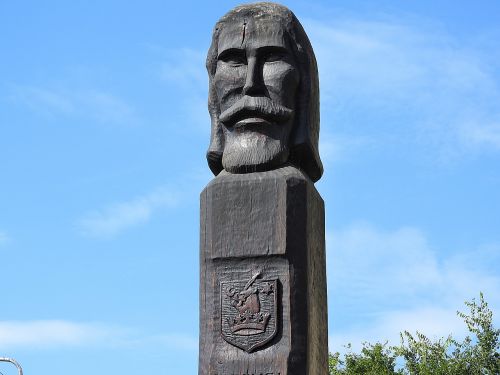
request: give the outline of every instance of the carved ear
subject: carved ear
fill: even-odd
[[[321,177],[323,172],[322,164],[317,153],[313,149],[310,143],[306,143],[296,144],[292,146],[290,157],[290,162],[298,167],[314,182],[318,181]]]
[[[313,182],[319,181],[323,173],[323,168],[318,149],[319,123],[319,101],[317,87],[317,75],[313,77],[314,72],[309,72],[306,74],[311,74],[309,82],[302,87],[302,91],[298,94],[303,96],[297,102],[297,106],[299,115],[296,122],[294,131],[290,146],[290,162],[304,171]]]
[[[214,151],[208,151],[206,156],[207,158],[208,164],[210,169],[214,175],[218,175],[222,170],[223,169],[222,164],[222,153],[221,153]]]
[[[209,85],[208,108],[211,119],[211,131],[210,144],[206,155],[208,164],[211,171],[217,176],[223,169],[222,162],[222,157],[225,141],[222,126],[219,120],[220,111],[217,104],[215,88],[212,83],[216,68],[217,60],[217,43],[219,31],[219,23],[217,23],[212,34],[212,42],[207,55],[206,66],[209,77]]]
[[[212,122],[211,137],[209,148],[206,155],[208,164],[210,169],[214,174],[214,175],[218,175],[223,169],[222,162],[222,158],[224,147],[224,136],[222,127],[218,119],[218,114],[210,112],[212,118]]]
[[[212,71],[213,67],[213,61],[211,65],[207,59],[207,67],[209,71],[209,91],[208,108],[211,119],[211,131],[210,144],[206,155],[208,164],[211,171],[217,176],[223,169],[222,162],[222,157],[225,141],[223,130],[219,118],[220,111],[217,104],[215,89],[212,82],[214,71]],[[209,57],[214,54],[209,53]]]

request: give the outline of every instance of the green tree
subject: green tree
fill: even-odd
[[[391,348],[387,348],[387,343],[382,344],[378,343],[373,345],[368,343],[364,343],[360,355],[353,352],[350,345],[347,346],[348,351],[342,360],[340,354],[336,353],[330,356],[329,366],[331,375],[356,375],[360,374],[375,375],[385,375],[402,374],[402,372],[395,370],[396,364],[396,357]]]
[[[350,345],[347,346],[347,353],[342,356],[337,352],[329,356],[329,375],[390,375],[394,374],[411,375],[500,375],[500,329],[496,329],[493,325],[493,315],[481,292],[478,303],[475,299],[465,303],[471,312],[467,314],[460,312],[456,313],[464,320],[471,335],[460,342],[456,340],[451,336],[434,341],[419,332],[414,335],[406,331],[401,334],[401,342],[399,346],[390,346],[379,343],[374,344],[364,343],[360,354],[353,353]]]

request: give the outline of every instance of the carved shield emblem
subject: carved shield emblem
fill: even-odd
[[[224,340],[231,344],[244,350],[249,353],[269,342],[277,333],[278,320],[277,311],[277,279],[258,280],[259,272],[249,280],[245,280],[226,282],[221,282],[221,333]]]

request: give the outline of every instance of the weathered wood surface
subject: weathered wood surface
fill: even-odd
[[[234,173],[245,173],[272,170],[290,163],[302,170],[314,183],[321,177],[323,169],[318,150],[319,130],[319,83],[316,59],[308,37],[299,21],[287,7],[273,3],[255,3],[236,7],[221,18],[215,26],[207,58],[207,67],[209,78],[209,94],[208,107],[212,124],[211,138],[207,156],[209,166],[216,176],[222,170]]]
[[[199,375],[327,375],[328,349],[324,230],[324,204],[313,183],[321,177],[323,169],[318,150],[319,126],[319,85],[316,60],[308,37],[294,14],[284,6],[272,3],[256,3],[235,7],[216,23],[207,57],[207,68],[209,76],[209,96],[208,105],[212,126],[207,161],[216,177],[201,194],[200,305],[200,340]]]
[[[199,375],[327,375],[327,313],[323,201],[310,179],[292,165],[271,171],[242,174],[231,174],[223,172],[208,185],[201,194],[200,299],[200,342]],[[228,291],[231,287],[238,292],[246,291],[252,298],[239,295],[243,304],[242,311],[253,305],[253,311],[268,317],[266,323],[231,333],[231,325],[239,313],[237,306],[232,306]],[[252,317],[245,321],[249,327]],[[250,285],[246,290],[244,284]]]

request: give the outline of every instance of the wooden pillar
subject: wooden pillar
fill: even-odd
[[[200,340],[199,375],[324,375],[328,374],[327,315],[324,220],[324,203],[310,179],[294,166],[287,166],[271,171],[242,174],[230,174],[224,171],[211,181],[201,194],[200,293]]]

